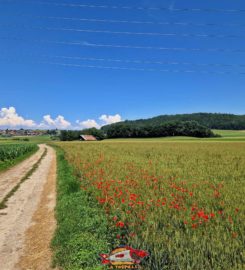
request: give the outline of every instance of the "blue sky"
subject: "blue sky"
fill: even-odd
[[[13,125],[5,119],[12,117],[20,124],[23,119],[33,120],[35,125],[60,123],[60,118],[56,119],[60,114],[72,127],[84,124],[89,119],[101,124],[122,119],[145,118],[163,114],[202,112],[222,112],[244,114],[245,94],[245,38],[245,0],[232,1],[228,0],[185,1],[177,0],[139,0],[133,1],[123,0],[70,0],[16,1],[0,0],[0,128]],[[14,106],[15,111],[1,111]],[[46,121],[43,117],[50,114],[50,121]],[[101,115],[107,115],[104,121],[100,120]],[[160,7],[165,9],[151,9]]]

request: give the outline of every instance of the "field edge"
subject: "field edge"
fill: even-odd
[[[15,166],[19,164],[23,161],[27,159],[33,155],[39,150],[39,146],[37,145],[36,145],[37,147],[31,151],[23,155],[22,155],[15,159],[11,161],[8,161],[2,164],[0,164],[0,174],[7,171],[9,169],[10,169]]]
[[[59,147],[52,145],[55,148],[57,156],[57,194],[55,214],[57,222],[57,226],[51,245],[53,252],[53,267],[59,267],[65,270],[66,269],[78,270],[82,269],[87,270],[99,270],[106,269],[100,264],[99,254],[109,252],[108,227],[107,220],[97,203],[89,194],[80,188],[79,174],[75,176],[75,172],[71,165],[70,166],[65,158],[64,151]]]

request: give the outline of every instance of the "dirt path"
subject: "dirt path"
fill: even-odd
[[[30,169],[38,160],[41,156],[44,151],[45,146],[43,144],[39,145],[39,150],[33,155],[19,164],[8,170],[2,173],[0,173],[0,202],[8,192],[18,183],[21,178],[25,176],[25,175]]]
[[[45,270],[51,269],[50,265],[51,261],[51,251],[49,246],[55,227],[54,209],[55,205],[56,157],[55,152],[51,147],[45,146],[41,147],[47,147],[47,154],[40,164],[38,168],[29,179],[24,182],[13,196],[9,199],[7,208],[0,211],[0,270],[36,269]],[[15,168],[10,170],[11,175]],[[5,174],[8,177],[7,171]]]

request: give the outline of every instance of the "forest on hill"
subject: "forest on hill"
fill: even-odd
[[[192,114],[186,114],[166,115],[162,115],[147,119],[142,119],[129,121],[129,120],[122,122],[102,127],[102,130],[106,132],[113,126],[120,125],[120,126],[124,125],[133,127],[152,126],[156,126],[161,125],[168,122],[179,121],[197,121],[200,125],[205,126],[211,129],[234,130],[245,130],[245,115],[224,114],[218,113],[194,113]]]
[[[177,136],[186,136],[204,138],[219,136],[213,133],[212,129],[229,130],[245,130],[245,115],[220,114],[218,113],[195,113],[191,114],[163,115],[147,119],[143,119],[131,121],[126,121],[104,126],[100,130],[93,128],[80,131],[61,131],[60,137],[61,141],[78,140],[81,134],[86,134],[95,136],[97,139],[101,140],[107,138],[143,138]]]
[[[107,138],[148,138],[161,137],[182,136],[186,136],[204,138],[219,136],[213,133],[211,129],[205,126],[201,125],[195,121],[170,121],[168,122],[164,122],[160,124],[148,125],[150,124],[140,125],[129,125],[126,123],[119,123],[115,125],[111,125],[105,132]]]

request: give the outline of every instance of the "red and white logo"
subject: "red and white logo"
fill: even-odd
[[[147,251],[134,249],[128,246],[122,246],[115,249],[109,254],[101,254],[100,256],[102,260],[102,264],[107,265],[136,265],[141,263],[142,259],[150,255],[149,254]]]

